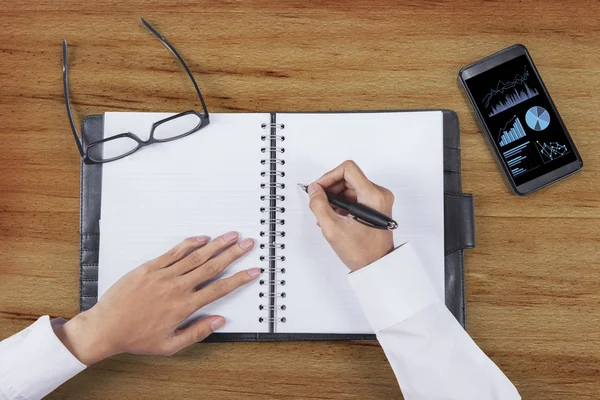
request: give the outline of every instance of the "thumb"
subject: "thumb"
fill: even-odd
[[[224,326],[226,322],[224,317],[219,316],[210,316],[202,319],[185,328],[176,330],[173,339],[172,337],[171,349],[173,354],[190,345],[204,340],[210,334]]]
[[[332,224],[337,220],[339,216],[330,205],[326,194],[323,188],[317,183],[311,183],[308,188],[308,192],[310,199],[309,207],[317,219],[317,222],[322,228]]]

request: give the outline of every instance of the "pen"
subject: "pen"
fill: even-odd
[[[330,204],[349,213],[356,221],[373,228],[390,230],[391,231],[395,230],[398,226],[397,222],[390,217],[378,211],[359,203],[353,202],[342,197],[325,191]],[[308,185],[298,183],[298,187],[302,189],[304,192],[308,193]]]

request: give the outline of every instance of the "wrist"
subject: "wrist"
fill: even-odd
[[[115,354],[99,334],[98,325],[94,320],[94,318],[89,310],[79,314],[54,331],[56,336],[71,353],[75,357],[82,363],[89,366],[106,358]]]

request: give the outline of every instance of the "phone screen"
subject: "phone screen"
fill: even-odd
[[[533,67],[526,56],[521,55],[464,81],[491,135],[491,141],[498,149],[502,159],[517,186],[532,180],[558,168],[577,160],[577,156],[571,147],[567,132],[563,128],[554,109],[544,91]]]

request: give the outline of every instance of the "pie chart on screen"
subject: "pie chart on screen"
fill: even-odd
[[[538,106],[534,106],[529,109],[526,113],[525,120],[528,126],[532,129],[536,131],[541,131],[545,129],[549,126],[550,120],[550,116],[547,110],[542,107]]]

